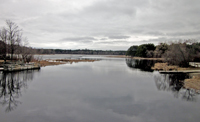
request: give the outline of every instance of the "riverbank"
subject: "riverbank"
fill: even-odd
[[[185,68],[174,65],[168,65],[168,63],[155,63],[155,65],[150,69],[158,71],[164,71],[168,72],[173,71],[178,72],[185,71],[189,71],[194,70],[192,71],[199,70],[200,70],[200,68],[195,67],[191,67]]]
[[[69,63],[69,64],[81,62],[92,62],[97,61],[99,60],[85,59],[52,59],[54,60],[50,59],[45,60],[37,61],[37,60],[33,62],[41,63],[40,64],[41,68],[42,67],[56,65],[65,64]]]
[[[108,55],[105,57],[118,58],[131,58],[131,56],[121,55]]]
[[[152,68],[152,69],[160,72],[161,73],[190,73],[191,78],[189,79],[185,79],[184,82],[184,87],[188,89],[193,89],[197,92],[200,93],[200,68],[192,67],[184,68],[177,66],[173,65],[169,65],[166,63],[155,63],[155,64]]]
[[[193,75],[191,79],[185,79],[184,83],[184,87],[188,89],[192,89],[191,88],[195,90],[196,92],[200,93],[200,74],[195,74],[197,75]]]
[[[118,58],[130,58],[140,60],[157,60],[161,61],[165,59],[163,58],[148,58],[138,57],[134,57],[123,55],[109,55],[105,57]]]
[[[85,59],[52,59],[54,60],[50,59],[46,59],[48,60],[40,60],[42,61],[37,60],[33,60],[32,62],[37,63],[39,63],[41,67],[49,66],[58,65],[65,64],[69,63],[69,64],[81,62],[92,62],[97,61],[99,60]],[[3,65],[3,62],[5,61],[1,60],[0,61],[0,65]],[[1,70],[3,70],[2,68]]]

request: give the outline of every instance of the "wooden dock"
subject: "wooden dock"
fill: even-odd
[[[2,71],[7,72],[18,71],[27,70],[36,69],[40,69],[40,64],[34,63],[30,63],[26,64],[4,64]]]
[[[176,70],[178,71],[174,70],[172,71],[159,71],[160,73],[165,74],[173,74],[186,73],[200,73],[200,70]]]

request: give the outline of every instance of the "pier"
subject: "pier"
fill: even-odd
[[[186,73],[200,73],[200,70],[175,70],[171,71],[159,71],[160,73],[165,74],[173,74]]]
[[[40,69],[40,64],[36,63],[27,63],[25,64],[4,64],[2,69],[1,67],[0,70],[1,71],[9,72],[16,71],[28,70],[35,69]]]

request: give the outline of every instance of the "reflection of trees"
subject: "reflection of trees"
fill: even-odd
[[[34,72],[37,70],[26,70],[28,71],[14,72],[9,72],[11,73],[4,72],[0,77],[0,104],[3,104],[1,105],[6,106],[6,112],[7,112],[11,111],[17,107],[17,105],[21,103],[19,100],[18,102],[18,100],[21,95],[21,90],[27,88],[27,81],[32,80],[33,80]]]
[[[127,66],[131,68],[137,68],[142,70],[143,71],[152,71],[150,72],[154,71],[150,68],[153,66],[154,66],[154,64],[158,61],[152,60],[139,60],[128,58],[127,57],[126,62]]]
[[[196,100],[196,94],[197,94],[194,90],[190,89],[187,89],[183,88],[184,83],[184,79],[189,78],[188,74],[165,74],[155,73],[154,76],[155,83],[158,90],[168,91],[172,91],[175,97],[177,98],[181,97],[183,99],[188,101],[192,101]]]

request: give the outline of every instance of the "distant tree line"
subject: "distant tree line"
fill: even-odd
[[[101,50],[97,50],[81,49],[74,50],[58,49],[34,49],[37,54],[81,54],[96,55],[125,55],[126,53],[126,51],[119,51],[105,50],[107,51]]]
[[[194,40],[183,40],[185,41],[180,40],[178,41],[176,41],[168,43],[160,43],[160,44],[156,46],[153,44],[143,44],[138,46],[136,45],[131,46],[127,51],[126,54],[127,55],[134,57],[133,56],[143,57],[152,58],[162,58],[167,62],[170,64],[174,65],[178,65],[183,67],[187,67],[189,66],[189,62],[196,61],[194,62],[199,62],[200,60],[200,43]]]

